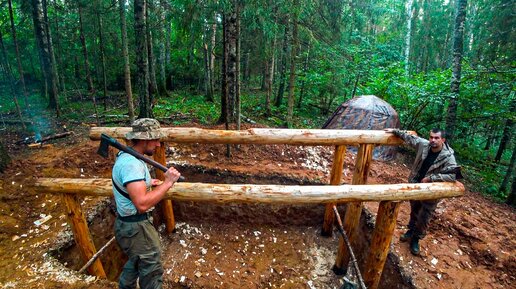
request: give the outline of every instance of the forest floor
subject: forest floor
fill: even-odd
[[[168,236],[162,235],[165,288],[340,288],[342,277],[335,276],[331,271],[338,245],[338,237],[324,238],[318,235],[324,206],[299,207],[289,206],[195,204],[174,202],[177,225],[176,232]],[[22,137],[15,133],[6,134],[7,146],[13,162],[0,177],[0,288],[117,288],[116,283],[75,272],[81,264],[79,256],[63,248],[64,244],[70,244],[70,230],[59,195],[37,195],[30,187],[37,177],[108,178],[113,161],[104,159],[96,154],[98,143],[87,139],[88,125],[76,125],[73,136],[51,142],[50,146],[30,149],[15,142]],[[420,256],[410,255],[407,243],[399,243],[399,237],[406,229],[410,208],[406,201],[401,206],[391,250],[398,258],[400,267],[412,285],[399,285],[398,288],[510,288],[516,284],[516,239],[514,233],[516,222],[515,210],[503,204],[496,203],[474,192],[467,191],[464,197],[441,200],[427,237],[421,241],[422,251]],[[302,183],[328,183],[333,147],[301,147],[278,145],[243,145],[234,149],[232,158],[225,158],[226,147],[222,145],[169,145],[168,159],[179,168],[183,168],[188,181],[196,182],[231,178],[235,181],[257,182],[276,181],[287,184],[297,180]],[[407,182],[411,157],[401,157],[393,162],[373,161],[367,183],[375,184]],[[97,198],[85,198],[83,205],[89,217],[98,214],[98,205],[107,201]],[[354,154],[348,151],[344,167],[343,182],[350,183],[354,164]],[[97,249],[112,236],[111,227],[105,224],[103,237],[94,237]],[[109,251],[101,258],[103,263],[113,262],[114,256]],[[37,226],[33,222],[45,216],[52,216],[45,224]],[[366,208],[374,214],[378,203],[366,203]],[[104,226],[98,217],[91,226]],[[193,168],[201,172],[194,176],[187,175]],[[184,126],[199,126],[191,123]]]

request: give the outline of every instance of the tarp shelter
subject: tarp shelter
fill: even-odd
[[[363,95],[351,99],[340,105],[329,119],[324,123],[323,129],[349,129],[372,130],[381,130],[385,128],[399,128],[400,124],[398,114],[390,104],[383,100],[373,95]],[[374,159],[386,160],[390,160],[394,158],[396,153],[396,148],[389,146],[380,146],[374,149],[373,155]]]

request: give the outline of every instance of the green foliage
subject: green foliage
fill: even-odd
[[[415,1],[415,14],[412,23],[409,71],[405,71],[405,38],[407,34],[406,1],[396,0],[347,1],[269,0],[242,1],[240,18],[241,74],[248,70],[250,75],[241,78],[241,100],[242,114],[255,121],[271,126],[284,126],[287,112],[286,99],[281,107],[270,107],[272,116],[266,116],[265,93],[260,90],[266,64],[275,55],[275,75],[271,98],[277,94],[279,83],[279,69],[283,59],[290,65],[292,38],[292,20],[299,14],[299,46],[296,61],[294,128],[319,128],[338,105],[355,95],[374,94],[389,102],[398,111],[403,128],[414,130],[423,135],[432,127],[443,127],[450,97],[451,53],[455,7],[453,0]],[[510,148],[502,156],[503,165],[493,164],[492,160],[500,143],[501,135],[507,119],[516,119],[516,114],[510,108],[515,99],[515,19],[511,13],[514,3],[501,0],[479,0],[468,4],[464,37],[464,57],[458,106],[456,136],[453,145],[473,187],[481,191],[503,198],[495,189],[500,183],[510,156]],[[233,8],[233,1],[178,0],[174,1],[150,1],[148,22],[153,39],[157,78],[163,63],[170,96],[156,96],[154,112],[157,117],[188,115],[187,121],[193,119],[203,124],[211,124],[218,120],[222,58],[222,14]],[[64,120],[92,121],[93,105],[86,89],[85,66],[79,35],[78,1],[47,1],[48,15],[60,81],[60,104]],[[118,98],[124,88],[118,4],[110,0],[82,1],[85,40],[98,99],[102,93],[102,72],[98,19],[102,18],[108,90],[118,92],[110,96],[111,100]],[[15,26],[32,109],[23,115],[50,114],[46,109],[47,100],[40,96],[42,74],[34,34],[30,1],[14,0]],[[216,27],[215,42],[212,53],[216,56],[214,70],[215,103],[207,103],[203,94],[205,85],[205,69],[204,46],[211,47],[212,26]],[[0,9],[0,32],[3,37],[6,54],[15,78],[19,78],[15,51],[7,9]],[[130,61],[136,60],[135,45],[139,38],[134,32],[133,1],[127,1],[126,10]],[[14,114],[15,108],[4,75],[1,68],[0,112]],[[119,107],[108,107],[113,114],[126,114],[125,98]],[[17,81],[19,102],[23,103],[20,85]],[[133,88],[135,84],[135,64],[132,62]],[[287,42],[286,56],[283,51],[285,35]],[[0,7],[6,8],[5,0]],[[104,113],[100,102],[99,111]]]

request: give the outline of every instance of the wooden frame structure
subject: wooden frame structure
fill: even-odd
[[[178,200],[227,202],[291,203],[316,203],[327,204],[322,229],[322,235],[332,235],[334,219],[332,204],[348,203],[344,220],[344,227],[352,244],[356,239],[363,201],[380,201],[380,206],[378,212],[372,241],[366,260],[364,279],[368,288],[377,288],[389,250],[399,208],[399,201],[444,198],[464,195],[464,186],[460,183],[397,184],[387,185],[366,185],[373,151],[375,145],[399,145],[404,142],[392,134],[383,131],[357,130],[316,130],[274,129],[258,128],[239,131],[212,130],[196,128],[161,128],[164,135],[162,142],[189,143],[236,144],[278,144],[301,145],[322,145],[335,146],[335,150],[329,186],[238,185],[190,183],[177,183],[166,195],[162,202],[163,214],[168,234],[175,228],[171,199]],[[78,195],[112,196],[111,179],[40,179],[35,184],[36,192],[62,194],[75,238],[85,262],[96,253],[80,204]],[[355,145],[359,146],[351,185],[341,185],[341,181],[346,145]],[[101,133],[106,133],[113,137],[122,139],[131,128],[124,127],[110,128],[97,127],[90,130],[91,140],[100,140]],[[334,269],[343,270],[349,259],[349,255],[341,237]],[[101,277],[106,277],[102,265],[97,259],[88,270],[90,274]],[[155,155],[155,159],[166,166],[164,143]],[[162,178],[162,173],[156,176]]]

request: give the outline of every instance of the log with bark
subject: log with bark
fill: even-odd
[[[71,131],[66,131],[68,132],[59,133],[51,135],[42,138],[36,137],[38,136],[27,137],[22,140],[17,141],[15,144],[18,145],[24,144],[31,145],[41,145],[41,144],[50,140],[58,139],[66,137],[74,133]]]
[[[402,140],[391,133],[387,133],[382,130],[340,130],[318,129],[287,129],[253,128],[239,131],[223,130],[216,130],[187,127],[177,127],[173,128],[160,128],[163,135],[162,141],[178,143],[200,143],[223,144],[278,144],[301,145],[352,145],[367,144],[390,145],[399,145],[404,144]],[[92,127],[90,131],[90,139],[95,140],[99,140],[102,133],[109,135],[115,138],[124,138],[126,133],[132,130],[130,127]]]
[[[465,188],[460,182],[452,182],[401,184],[355,185],[343,185],[337,186],[323,185],[319,186],[279,185],[228,184],[189,183],[181,182],[176,184],[166,194],[163,198],[184,201],[208,201],[226,203],[235,202],[242,203],[297,204],[316,204],[336,202],[367,201],[383,201],[422,200],[454,197],[463,195]],[[39,178],[34,185],[34,189],[40,193],[62,194],[61,193],[95,196],[112,196],[112,186],[111,179],[83,179],[61,178]]]

